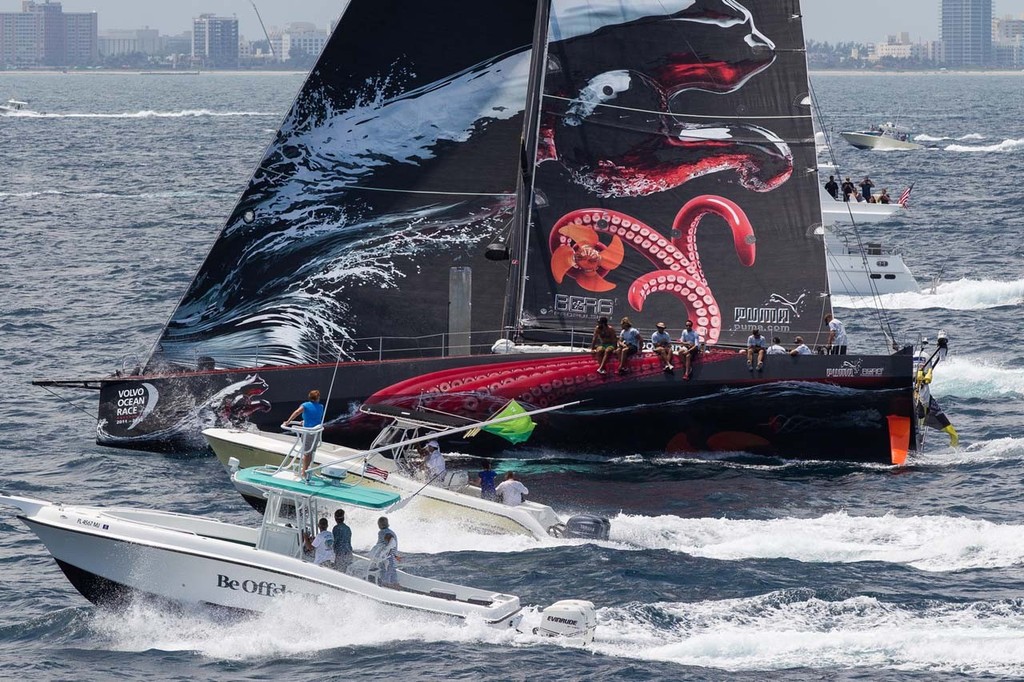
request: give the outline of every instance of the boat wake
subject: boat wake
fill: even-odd
[[[1024,300],[1024,279],[1006,281],[962,279],[955,281],[941,283],[933,290],[919,293],[909,292],[885,294],[878,297],[882,307],[892,310],[902,309],[915,310],[937,308],[955,310],[977,310],[1020,305]],[[844,308],[862,308],[868,306],[874,307],[874,300],[870,297],[838,296],[832,296],[834,306]]]
[[[997,600],[938,605],[928,602],[917,607],[894,604],[864,595],[840,598],[803,587],[732,599],[685,602],[633,603],[598,609],[599,628],[591,651],[616,658],[736,671],[799,669],[833,670],[859,668],[1020,677],[1024,672],[1024,601]],[[206,613],[173,612],[140,605],[123,612],[96,610],[85,626],[114,652],[191,652],[211,661],[252,661],[310,657],[310,652],[378,650],[394,642],[467,645],[479,644],[521,648],[573,646],[560,641],[527,634],[538,617],[536,608],[525,609],[522,631],[493,629],[481,622],[455,622],[342,597],[313,605],[282,599],[278,607],[253,619],[222,619]]]
[[[1019,600],[983,601],[914,608],[893,604],[863,595],[840,600],[819,596],[811,589],[797,589],[772,592],[754,597],[714,601],[639,604],[598,610],[599,626],[593,647],[596,652],[618,657],[734,671],[775,670],[805,668],[847,670],[855,668],[1004,675],[1018,678],[1024,670],[1024,641],[1019,634],[1024,621],[1024,603]]]
[[[1004,139],[1003,141],[992,145],[978,146],[953,144],[945,147],[944,151],[973,153],[986,152],[1013,152],[1024,149],[1024,139]]]
[[[818,563],[880,562],[907,565],[922,571],[943,572],[1024,565],[1024,526],[998,524],[983,520],[944,516],[899,517],[892,514],[874,517],[852,516],[844,512],[834,512],[815,518],[785,518],[762,520],[746,520],[711,518],[690,519],[673,516],[654,517],[622,515],[611,518],[611,541],[624,548],[663,549],[716,560],[782,559]]]
[[[970,133],[959,137],[939,136],[933,136],[926,134],[921,134],[914,137],[914,140],[920,142],[931,142],[954,141],[977,141],[985,139],[985,136],[977,133]]]

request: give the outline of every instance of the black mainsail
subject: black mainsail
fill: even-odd
[[[165,327],[149,367],[194,367],[197,357],[208,357],[217,368],[302,364],[325,358],[398,357],[423,354],[418,342],[440,348],[447,321],[449,268],[463,266],[473,268],[473,328],[499,330],[507,269],[483,259],[484,247],[509,224],[514,208],[536,3],[520,0],[405,2],[397,0],[352,0],[205,261]]]
[[[314,387],[329,395],[327,437],[355,444],[376,434],[377,423],[356,409],[363,403],[435,409],[483,419],[512,398],[533,408],[583,399],[584,405],[548,414],[530,442],[612,453],[741,450],[810,458],[892,461],[914,443],[912,355],[775,356],[758,372],[735,349],[755,326],[770,335],[824,342],[822,319],[829,305],[805,58],[798,0],[584,0],[403,3],[395,0],[353,0],[208,256],[170,319],[142,376],[109,378],[102,383],[98,442],[131,447],[172,447],[204,427],[246,421],[271,429]],[[690,378],[672,374],[649,352],[630,360],[628,373],[602,375],[587,348],[595,320],[629,315],[646,336],[662,320],[674,331],[692,318],[710,346]],[[478,447],[503,446],[483,435]]]
[[[596,315],[631,316],[634,325],[649,332],[659,320],[679,330],[689,317],[707,342],[743,345],[753,327],[772,335],[815,337],[829,308],[823,242],[814,232],[821,219],[816,186],[814,146],[798,3],[680,2],[557,2],[552,17],[535,190],[536,208],[531,235],[530,278],[523,310],[523,329],[590,327]]]

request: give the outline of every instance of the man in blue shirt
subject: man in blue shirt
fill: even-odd
[[[285,425],[297,419],[301,413],[302,416],[303,429],[313,429],[322,426],[324,419],[324,406],[319,402],[320,392],[314,389],[308,393],[308,401],[301,404],[286,421]],[[300,477],[304,478],[312,461],[313,455],[320,442],[321,430],[308,433],[302,433],[302,461]]]
[[[667,333],[665,323],[659,321],[656,325],[656,332],[652,333],[651,340],[652,346],[654,353],[662,360],[664,372],[673,372],[672,359],[671,336]]]
[[[678,353],[681,361],[684,365],[684,373],[683,378],[689,380],[692,374],[692,361],[699,358],[699,347],[700,339],[699,334],[695,331],[691,320],[685,321],[685,328],[680,338],[680,349]]]
[[[344,572],[353,561],[353,551],[351,541],[352,534],[351,528],[346,525],[345,520],[345,512],[341,508],[335,511],[334,517],[336,524],[332,530],[334,543],[335,561],[335,568]]]
[[[639,352],[641,341],[641,337],[639,331],[631,325],[631,320],[627,317],[622,317],[621,322],[622,330],[619,335],[619,348],[618,352],[619,362],[619,366],[618,373],[622,374],[628,372],[627,361],[630,356]]]
[[[757,359],[756,370],[762,370],[766,351],[768,346],[766,338],[760,335],[759,329],[754,329],[748,339],[747,352],[747,367],[749,371],[753,369],[753,361],[755,354]]]

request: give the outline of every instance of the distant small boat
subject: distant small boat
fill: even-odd
[[[851,145],[859,149],[874,150],[878,149],[887,150],[914,150],[923,149],[924,145],[911,141],[910,130],[905,127],[894,124],[890,122],[886,122],[871,130],[865,131],[856,131],[840,132],[841,136]]]
[[[10,115],[30,111],[28,108],[28,102],[14,99],[10,99],[4,104],[0,104],[0,115]]]

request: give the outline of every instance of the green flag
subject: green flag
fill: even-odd
[[[535,428],[535,424],[529,416],[525,414],[526,410],[516,401],[512,399],[504,408],[494,415],[492,419],[507,417],[518,414],[524,415],[518,418],[482,427],[482,430],[499,436],[515,444],[527,441]]]

